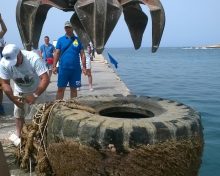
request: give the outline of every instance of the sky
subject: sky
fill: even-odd
[[[202,0],[160,0],[164,8],[166,17],[166,22],[164,31],[160,46],[163,47],[169,47],[200,46],[216,44],[220,44],[220,23],[219,19],[220,15],[220,0],[208,0],[210,1]],[[39,43],[39,45],[43,44],[43,36],[48,35],[51,40],[55,40],[64,34],[64,22],[70,19],[73,13],[74,12],[64,12],[60,10],[55,8],[51,8],[47,14],[47,18],[44,24]],[[22,44],[18,30],[16,20],[16,5],[19,0],[0,0],[0,12],[4,21],[5,21],[8,30],[5,36],[6,43],[15,43],[21,47]],[[133,47],[133,45],[127,26],[124,20],[123,14],[122,14],[116,26],[107,42],[105,47]],[[142,9],[148,16],[148,23],[144,35],[142,42],[142,47],[147,47],[151,46],[152,39],[151,34],[152,33],[151,26],[151,18],[148,7],[142,4]]]

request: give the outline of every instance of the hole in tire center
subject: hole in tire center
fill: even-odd
[[[144,109],[137,108],[125,107],[112,107],[104,109],[103,109],[100,111],[99,112],[100,115],[109,117],[118,118],[149,118],[154,117],[154,115],[151,111]]]

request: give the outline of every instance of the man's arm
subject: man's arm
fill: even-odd
[[[2,38],[7,31],[7,28],[1,16],[1,13],[0,15],[0,23],[2,30],[0,32],[0,38]]]
[[[45,91],[49,84],[50,80],[47,72],[46,72],[41,75],[40,76],[40,82],[37,88],[34,93],[39,96]]]
[[[29,104],[33,104],[37,98],[39,96],[45,91],[49,84],[49,82],[50,80],[48,75],[46,71],[44,74],[43,72],[43,74],[38,77],[40,77],[40,81],[38,86],[36,90],[35,91],[32,95],[26,97],[26,102]]]
[[[23,106],[23,102],[19,101],[19,97],[15,96],[14,96],[12,88],[10,84],[10,80],[6,80],[2,79],[1,81],[2,87],[3,90],[9,99],[15,104],[19,107],[22,108]]]
[[[56,50],[54,46],[52,44],[53,48],[53,56]]]
[[[43,58],[43,45],[41,45],[40,48],[40,54],[39,54],[42,60]]]
[[[56,67],[58,60],[59,62],[60,53],[60,49],[56,49],[54,53],[53,67],[52,70],[55,75],[57,72],[57,67]]]
[[[41,50],[41,48],[39,54],[39,55],[42,60],[43,58],[43,54]]]

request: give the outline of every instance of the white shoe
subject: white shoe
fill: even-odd
[[[18,146],[20,144],[21,140],[17,135],[13,134],[11,136],[10,134],[9,140],[16,146]]]
[[[94,89],[92,88],[88,89],[91,91],[94,91]]]

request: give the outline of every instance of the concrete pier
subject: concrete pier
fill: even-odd
[[[92,62],[92,66],[93,86],[94,90],[92,91],[89,90],[88,81],[88,77],[84,75],[82,75],[82,86],[78,92],[78,96],[89,95],[99,95],[108,94],[106,95],[120,94],[127,95],[131,93],[124,83],[111,67],[111,66],[103,56],[104,55],[96,55],[95,59]],[[13,116],[13,112],[14,106],[12,102],[4,95],[4,97],[3,104],[5,108],[6,114],[4,117],[0,117],[0,140],[7,138],[8,134],[6,133],[10,133],[15,130],[14,125],[15,127]],[[47,101],[51,101],[55,100],[56,93],[57,89],[57,75],[53,75],[50,83],[46,91],[46,99]],[[68,99],[70,98],[70,94],[69,87],[66,88],[64,99]]]
[[[101,95],[106,94],[110,95],[117,94],[121,94],[125,95],[129,94],[129,91],[125,84],[121,81],[120,77],[115,73],[111,66],[103,56],[104,55],[96,55],[95,59],[92,62],[92,67],[93,85],[94,91],[90,91],[89,89],[88,82],[88,77],[82,74],[82,86],[78,92],[78,96],[89,95]],[[47,90],[47,93],[53,98],[51,99],[55,99],[55,96],[57,88],[57,77],[53,75],[52,81],[49,86]],[[70,96],[70,92],[68,87],[67,86],[65,93],[65,97],[63,98],[68,99]]]

